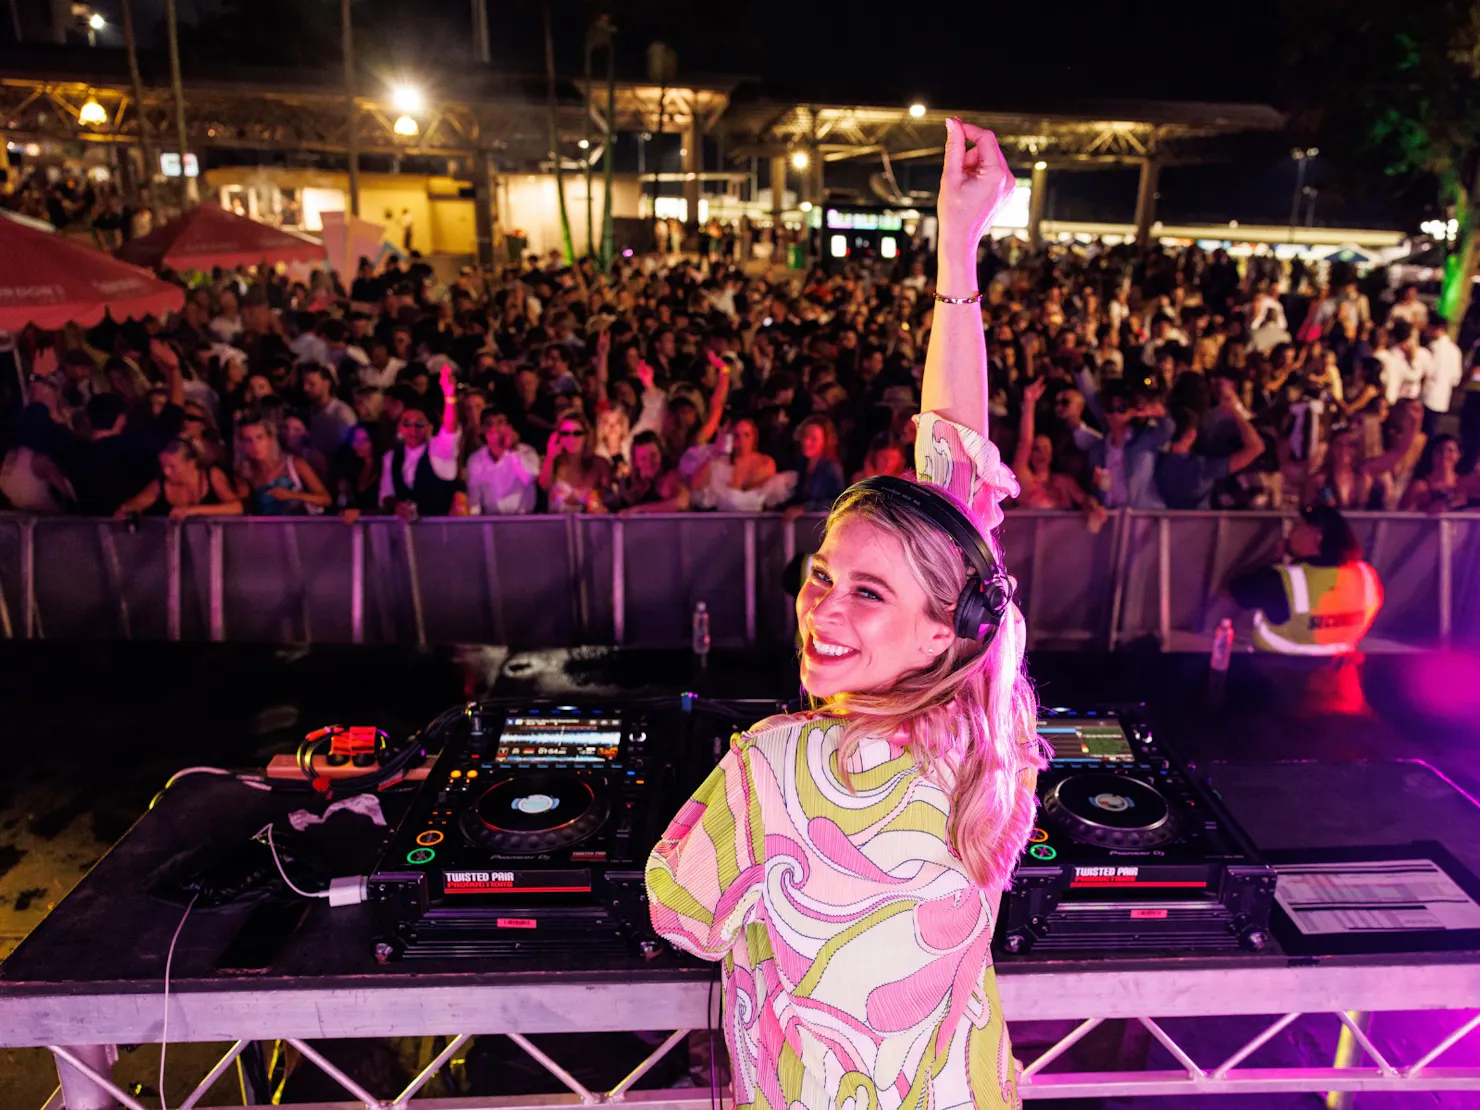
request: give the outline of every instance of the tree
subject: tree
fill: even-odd
[[[614,186],[614,169],[617,133],[616,118],[616,30],[608,17],[603,16],[598,21],[598,31],[607,51],[607,143],[603,164],[604,197],[603,202],[601,258],[604,270],[610,271],[615,255],[612,198]]]
[[[1320,138],[1322,150],[1348,178],[1371,180],[1374,168],[1386,172],[1410,205],[1431,197],[1452,210],[1460,226],[1460,250],[1451,260],[1439,308],[1456,334],[1469,306],[1472,280],[1480,254],[1480,7],[1467,0],[1413,0],[1403,5],[1384,0],[1292,0],[1285,7],[1298,124]]]

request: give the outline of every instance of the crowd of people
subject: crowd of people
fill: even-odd
[[[611,273],[554,257],[490,271],[470,267],[446,284],[416,255],[301,285],[276,272],[220,271],[192,286],[177,317],[17,336],[16,355],[28,370],[24,395],[6,423],[0,501],[13,510],[118,515],[397,513],[408,519],[452,514],[824,511],[852,480],[909,471],[925,348],[931,326],[930,261],[924,245],[892,262],[749,274],[726,263],[653,255],[618,260]],[[1223,252],[1076,245],[1032,253],[985,244],[979,268],[991,371],[991,433],[1018,479],[1017,508],[1079,511],[1094,529],[1113,508],[1290,509],[1317,502],[1338,508],[1438,512],[1480,503],[1480,380],[1467,387],[1466,357],[1412,288],[1386,299],[1339,269],[1326,273],[1257,256],[1241,266]]]

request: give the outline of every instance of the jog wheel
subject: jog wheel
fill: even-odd
[[[494,851],[515,855],[535,855],[569,847],[587,839],[602,827],[610,813],[607,801],[590,783],[576,775],[536,772],[495,781],[463,814],[459,824],[471,843]]]
[[[1044,815],[1061,826],[1073,841],[1112,848],[1144,850],[1163,846],[1176,839],[1179,831],[1176,814],[1163,796],[1151,786],[1133,778],[1100,772],[1070,774],[1053,785],[1043,802]]]

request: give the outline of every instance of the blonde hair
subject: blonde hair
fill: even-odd
[[[837,764],[843,783],[851,788],[848,770],[862,740],[902,732],[920,773],[951,793],[947,830],[950,847],[974,882],[989,890],[1005,890],[1034,825],[1036,774],[1049,765],[1037,729],[1037,697],[1023,670],[1025,646],[1021,614],[1011,605],[996,636],[987,647],[960,637],[922,669],[905,673],[885,690],[836,695],[824,707],[841,718],[844,727]],[[955,604],[972,570],[956,543],[936,525],[907,504],[878,492],[854,487],[841,496],[828,517],[825,532],[848,518],[864,518],[901,542],[908,565],[927,595],[927,616],[952,625]],[[995,555],[1002,558],[994,536],[986,537]]]

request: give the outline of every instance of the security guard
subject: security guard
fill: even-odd
[[[1229,593],[1241,608],[1254,610],[1253,641],[1257,649],[1292,656],[1326,657],[1341,656],[1354,652],[1376,618],[1384,597],[1378,573],[1361,558],[1361,549],[1348,523],[1334,507],[1318,503],[1305,508],[1284,542],[1288,562],[1250,572],[1229,582]]]

